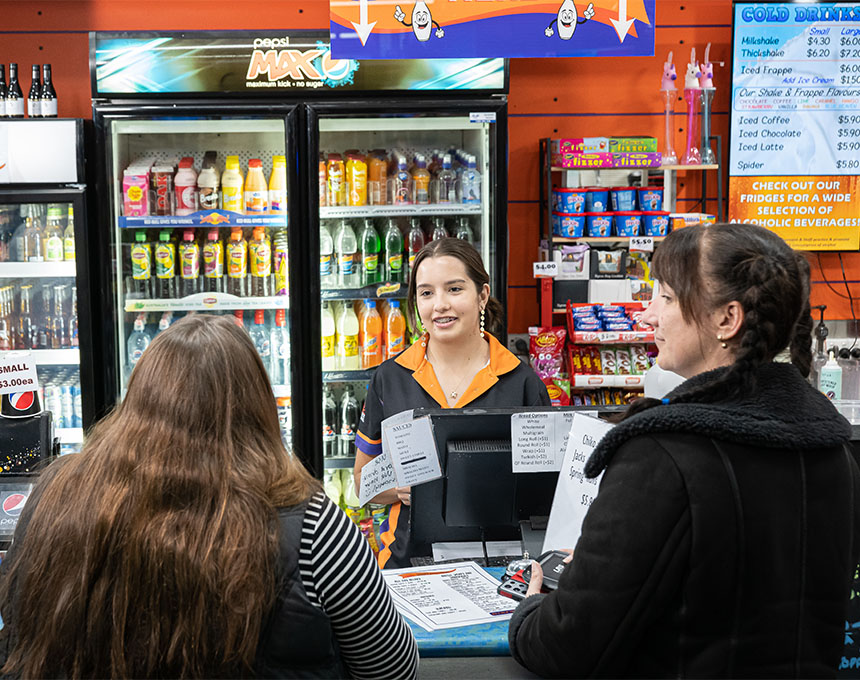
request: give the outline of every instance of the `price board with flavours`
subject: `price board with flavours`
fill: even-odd
[[[729,186],[729,219],[761,224],[779,234],[795,248],[806,250],[856,250],[860,244],[860,92],[860,7],[854,2],[801,3],[785,2],[737,2],[734,6],[734,25]]]

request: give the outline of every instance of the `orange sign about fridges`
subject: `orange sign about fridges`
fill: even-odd
[[[731,221],[756,223],[769,229],[781,237],[794,248],[800,250],[857,250],[860,246],[860,176],[771,176],[767,177],[732,177],[728,215]]]

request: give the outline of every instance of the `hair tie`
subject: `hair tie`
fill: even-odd
[[[670,403],[670,399],[667,397],[665,397],[661,399],[662,404],[667,405]]]

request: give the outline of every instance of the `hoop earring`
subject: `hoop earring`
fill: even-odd
[[[480,335],[483,340],[485,337],[485,331],[484,333],[485,325],[485,312],[484,308],[481,308],[480,317]]]
[[[720,334],[718,336],[717,334],[717,339],[721,344],[722,349],[727,349],[728,347],[727,343],[723,340],[723,336]]]

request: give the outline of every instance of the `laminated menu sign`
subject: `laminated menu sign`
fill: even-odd
[[[762,3],[735,3],[729,185],[729,220],[756,223],[773,230],[795,248],[811,250],[856,250],[860,244],[860,48],[860,6],[851,1],[815,5],[784,2]]]
[[[382,448],[390,458],[398,486],[412,486],[440,478],[442,474],[429,416],[413,419],[411,410],[386,418],[382,423]]]
[[[567,446],[568,438],[575,413],[569,412],[547,412],[519,413],[511,415],[512,463],[512,469],[514,473],[557,471],[561,469],[562,462]]]

